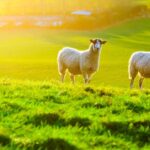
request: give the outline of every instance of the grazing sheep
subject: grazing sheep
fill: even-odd
[[[70,73],[70,77],[73,83],[74,83],[75,79],[74,76],[77,75],[83,75],[85,83],[87,83],[89,82],[91,77],[93,73],[97,71],[99,66],[99,60],[101,49],[102,44],[105,44],[106,42],[99,39],[93,39],[89,41],[91,42],[91,43],[88,50],[82,51],[76,50],[78,49],[70,48],[66,47],[61,50],[58,55],[58,70],[60,74],[61,78],[62,83],[63,83],[66,71],[67,68]]]
[[[134,53],[133,53],[129,61],[129,69],[128,67],[129,75],[129,79],[131,80],[130,87],[130,88],[134,88],[133,87],[134,80],[138,72],[140,77],[139,84],[140,89],[142,89],[142,85],[144,78],[150,78],[150,52],[136,52]]]

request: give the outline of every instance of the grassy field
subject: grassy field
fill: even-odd
[[[70,84],[61,84],[55,81],[51,82],[30,82],[28,81],[20,82],[1,80],[0,83],[0,138],[0,149],[5,150],[9,149],[14,150],[31,149],[52,150],[72,150],[83,149],[87,150],[114,149],[142,149],[146,150],[150,149],[150,118],[149,120],[150,112],[150,90],[145,90],[142,92],[134,90],[130,91],[118,88],[111,88],[95,87],[80,85],[74,87]]]
[[[142,50],[149,51],[150,44],[149,40],[150,36],[150,19],[138,19],[137,20],[131,21],[117,25],[113,27],[101,30],[85,31],[56,30],[40,29],[0,29],[0,77],[2,78],[34,80],[49,80],[54,79],[59,80],[57,69],[57,64],[56,60],[58,51],[62,48],[66,46],[74,47],[83,50],[88,48],[89,44],[89,38],[100,37],[108,41],[108,42],[103,48],[101,59],[101,64],[99,72],[95,75],[91,83],[92,84],[97,86],[100,85],[109,86],[124,87],[128,87],[129,84],[127,71],[128,61],[130,56],[132,52]],[[150,88],[150,83],[147,79],[147,81],[143,83],[146,88]],[[78,77],[78,82],[82,82],[82,78]]]
[[[82,149],[86,150],[125,149],[137,149],[150,150],[150,92],[150,81],[147,79],[144,83],[145,90],[141,91],[135,89],[131,91],[127,89],[129,85],[127,70],[128,62],[130,55],[135,51],[142,50],[149,51],[150,43],[150,19],[139,19],[131,21],[125,22],[106,29],[89,31],[54,30],[42,29],[0,29],[0,150],[20,150],[24,149],[33,150],[75,150]],[[69,79],[67,76],[67,83],[63,84],[58,81],[59,79],[56,60],[58,52],[62,47],[67,46],[75,47],[79,49],[86,49],[89,45],[89,38],[101,37],[109,42],[103,47],[101,58],[101,67],[98,73],[96,73],[90,85],[83,85],[81,77],[77,77],[77,83],[73,86],[69,83]]]

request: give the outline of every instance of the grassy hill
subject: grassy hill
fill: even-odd
[[[131,21],[125,22],[109,28],[101,30],[86,31],[31,29],[6,29],[0,30],[0,79],[0,94],[0,149],[4,150],[41,149],[67,150],[88,149],[98,150],[103,149],[150,149],[150,95],[150,90],[145,90],[141,91],[137,90],[130,91],[126,88],[129,84],[127,72],[128,60],[132,52],[139,50],[149,51],[149,40],[150,36],[149,27],[150,19],[138,19]],[[94,76],[90,86],[85,86],[82,82],[82,78],[78,76],[76,85],[68,84],[69,80],[67,76],[67,83],[63,84],[58,82],[57,62],[56,61],[58,51],[65,46],[75,47],[79,49],[86,49],[89,44],[89,38],[101,37],[109,42],[103,48],[101,58],[101,66],[100,71]],[[144,85],[145,89],[150,87],[150,81],[146,80]],[[16,78],[17,81],[11,80]]]
[[[31,82],[27,81],[21,82],[17,81],[1,80],[0,83],[0,138],[0,149],[5,150],[9,149],[13,150],[20,149],[45,149],[62,150],[91,149],[95,150],[102,149],[150,149],[150,100],[150,90],[145,90],[141,92],[136,90],[130,91],[124,89],[112,88],[96,87],[80,85],[72,87],[72,84],[61,84],[53,81],[49,82]]]
[[[90,38],[101,37],[109,42],[103,47],[101,58],[101,63],[100,70],[96,74],[93,79],[91,83],[92,84],[97,86],[101,85],[106,86],[129,87],[129,84],[127,71],[128,61],[131,54],[135,51],[143,50],[144,51],[149,51],[150,44],[149,41],[150,35],[149,28],[150,20],[149,18],[145,19],[139,19],[126,22],[114,26],[106,29],[89,31],[80,31],[64,30],[32,29],[0,29],[0,77],[3,78],[17,79],[38,80],[42,80],[59,79],[57,68],[57,62],[56,62],[58,51],[62,48],[66,46],[74,47],[83,50],[88,48]],[[150,84],[149,79],[144,82],[146,88],[150,88]],[[82,82],[82,78],[77,77],[77,82]]]

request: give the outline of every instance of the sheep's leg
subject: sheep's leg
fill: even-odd
[[[66,72],[66,68],[64,68],[61,70],[60,77],[61,82],[64,82],[64,80]]]
[[[129,75],[130,80],[131,78],[130,85],[131,90],[133,87],[134,80],[138,72],[135,68],[131,67],[130,66]]]
[[[134,78],[132,78],[130,82],[130,89],[132,89],[133,88]]]
[[[66,72],[66,67],[60,63],[58,69],[58,70],[60,74],[60,78],[61,82],[64,82],[64,80]]]
[[[89,74],[88,75],[88,82],[89,84],[91,80],[91,76],[93,75]]]
[[[72,73],[70,76],[70,78],[73,84],[75,83],[75,77]]]
[[[64,82],[65,74],[66,73],[62,73],[60,76],[61,83],[62,82]]]
[[[141,77],[139,81],[139,87],[142,91],[142,85],[144,78]]]
[[[89,74],[83,74],[85,84],[88,84],[88,79],[89,81],[88,75]]]

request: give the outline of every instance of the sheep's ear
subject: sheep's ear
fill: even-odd
[[[106,44],[108,42],[106,41],[101,41],[101,44]]]
[[[94,40],[92,39],[89,40],[91,41],[89,42],[94,43]]]

